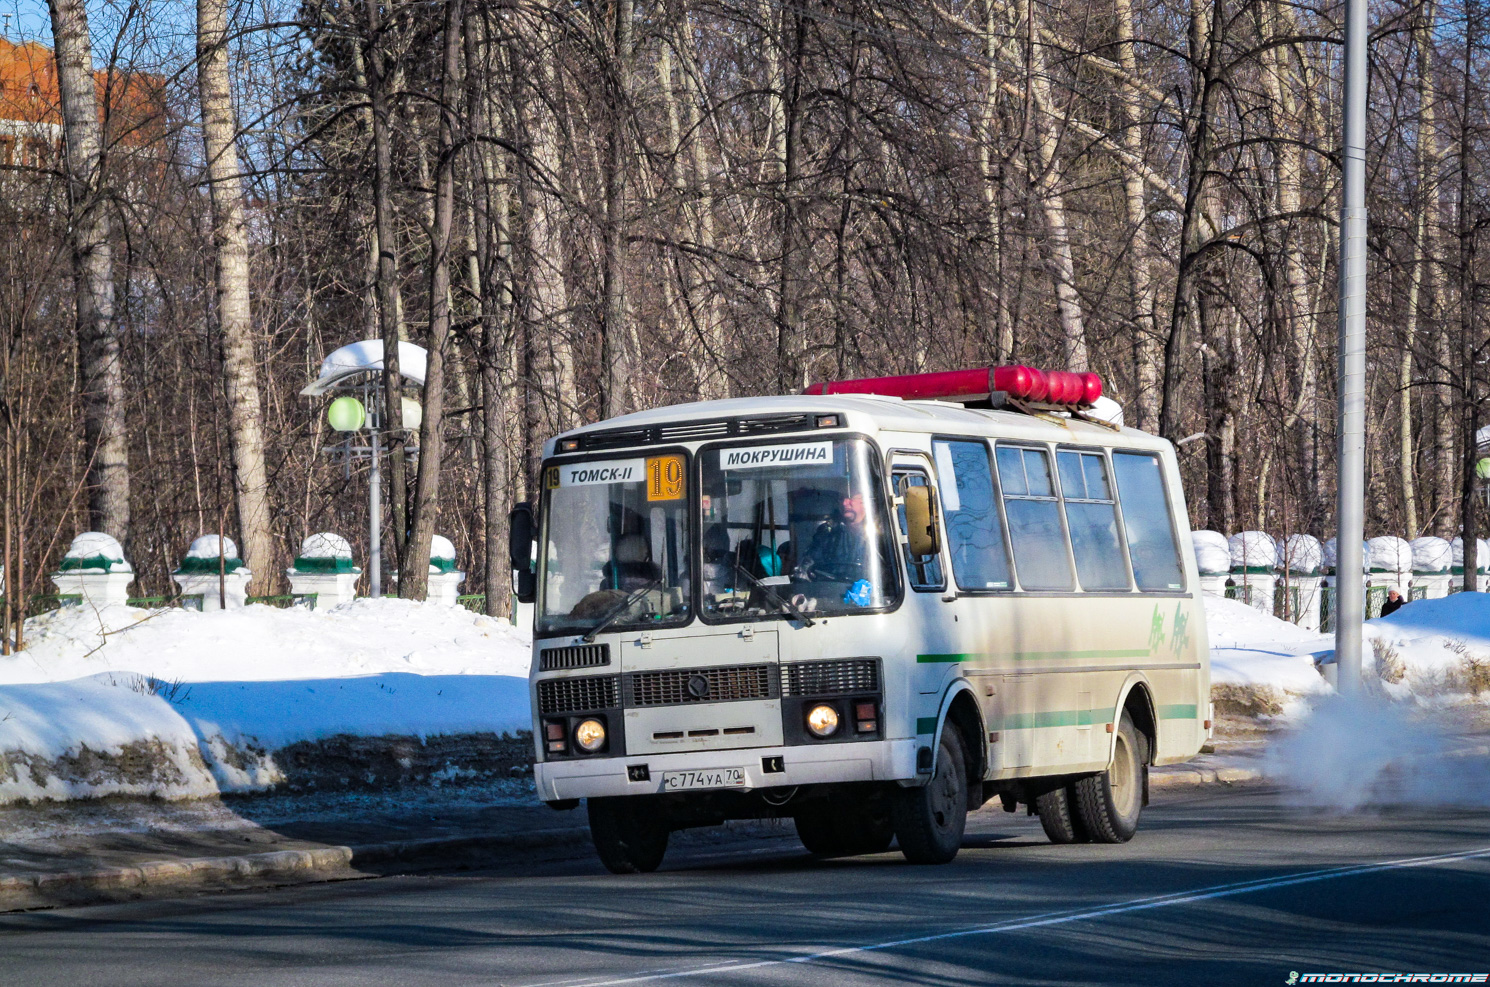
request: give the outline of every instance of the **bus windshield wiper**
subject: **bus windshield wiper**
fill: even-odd
[[[760,579],[751,573],[736,561],[734,566],[736,571],[744,576],[757,588],[780,608],[784,609],[802,622],[804,626],[813,626],[815,621],[788,599],[777,594],[772,587],[767,585]]]
[[[658,577],[630,595],[605,615],[582,639],[586,643],[593,643],[596,636],[622,616],[633,605],[647,593],[659,586],[663,581],[663,577]]]

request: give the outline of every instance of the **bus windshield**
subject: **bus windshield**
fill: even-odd
[[[891,605],[899,592],[880,467],[873,448],[863,439],[827,439],[812,441],[731,446],[701,451],[701,611],[706,619],[751,619],[798,614],[819,616],[861,612]]]
[[[689,542],[685,457],[680,452],[647,457],[584,460],[549,466],[544,472],[545,489],[539,597],[534,628],[539,633],[588,633],[592,630],[666,626],[685,623],[690,615],[687,549]]]

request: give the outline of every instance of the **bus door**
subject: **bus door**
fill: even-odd
[[[953,612],[956,597],[949,591],[943,555],[945,536],[942,526],[935,476],[928,458],[918,454],[898,453],[892,458],[891,473],[899,542],[906,569],[908,591],[902,610],[906,620],[907,660],[916,662],[911,672],[912,687],[921,694],[939,694],[959,666],[956,660],[960,653]]]

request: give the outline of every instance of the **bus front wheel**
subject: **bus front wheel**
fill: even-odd
[[[1097,843],[1123,843],[1131,839],[1136,832],[1141,811],[1145,774],[1147,770],[1147,746],[1126,711],[1121,716],[1115,738],[1113,762],[1108,770],[1079,778],[1072,785],[1077,808],[1090,840]]]
[[[617,874],[649,873],[657,869],[665,855],[670,833],[669,826],[655,814],[647,811],[650,807],[633,797],[589,798],[587,808],[592,840],[603,865],[611,872]]]
[[[959,851],[966,822],[968,797],[967,792],[966,755],[958,730],[949,722],[942,731],[939,753],[930,783],[920,787],[899,789],[892,802],[892,817],[896,838],[907,861],[919,864],[938,864],[950,862]]]

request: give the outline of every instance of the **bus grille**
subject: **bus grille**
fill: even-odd
[[[781,665],[782,696],[798,696],[874,692],[879,691],[878,659],[873,658],[846,659],[785,664]]]
[[[617,707],[617,680],[615,676],[588,677],[552,679],[538,682],[539,711],[543,715],[549,715],[609,709]]]
[[[540,671],[549,671],[610,665],[609,644],[596,644],[546,649],[540,653]]]
[[[648,671],[628,674],[628,706],[638,707],[767,699],[772,698],[770,665],[753,665],[735,667]]]

